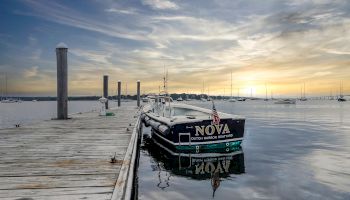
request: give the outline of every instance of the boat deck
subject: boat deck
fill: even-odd
[[[0,129],[0,199],[19,199],[23,198],[37,200],[58,199],[81,199],[106,200],[116,196],[113,192],[123,185],[124,181],[116,183],[121,170],[125,165],[129,165],[129,160],[124,160],[134,128],[137,118],[137,110],[136,106],[124,106],[112,111],[116,116],[101,117],[96,113],[85,113],[73,115],[71,120],[49,120],[34,124],[17,128],[7,129]],[[115,155],[115,163],[111,163],[111,157]]]

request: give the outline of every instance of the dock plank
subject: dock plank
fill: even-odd
[[[73,115],[71,120],[48,120],[18,128],[0,130],[0,199],[8,199],[31,198],[35,200],[46,199],[60,200],[63,199],[110,199],[116,183],[137,117],[137,110],[136,106],[125,106],[114,110],[115,116],[105,117],[98,116],[96,112],[85,113]],[[116,163],[110,163],[110,158],[115,155],[116,157]]]

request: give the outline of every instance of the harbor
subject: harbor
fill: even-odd
[[[85,0],[13,0],[1,2],[0,13],[0,200],[228,200],[350,200],[350,45],[350,0],[272,0],[268,1],[156,0],[107,1]]]

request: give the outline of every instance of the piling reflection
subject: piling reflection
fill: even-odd
[[[180,176],[198,180],[210,180],[213,191],[213,197],[215,192],[220,185],[221,181],[233,174],[240,174],[245,173],[244,156],[242,149],[238,148],[227,152],[193,153],[185,153],[173,152],[147,135],[144,135],[143,140],[143,150],[147,151],[150,157],[155,161],[151,163],[153,171],[158,171],[158,181],[157,187],[163,190],[171,186],[171,182],[172,176]]]

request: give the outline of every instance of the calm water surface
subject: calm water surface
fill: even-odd
[[[149,141],[150,129],[144,127],[143,132],[144,136],[140,158],[138,174],[139,183],[138,196],[141,200],[156,199],[350,199],[350,102],[324,101],[317,101],[297,102],[297,105],[276,105],[271,102],[253,101],[231,103],[218,101],[215,108],[219,111],[241,115],[246,117],[246,130],[242,149],[235,152],[215,155],[211,154],[187,155],[172,155]],[[202,102],[192,101],[186,103],[211,109],[211,102]]]
[[[57,116],[56,109],[56,101],[39,101],[37,102],[25,101],[21,103],[0,103],[0,128],[7,128],[14,127],[14,124],[22,124],[35,123],[35,122],[49,119],[53,118]],[[68,108],[69,114],[80,112],[86,112],[99,109],[101,104],[97,101],[70,101],[68,104]],[[113,101],[110,101],[110,106],[114,107],[118,104]],[[136,104],[135,100],[131,102],[122,102],[125,103],[133,103],[135,106]]]

